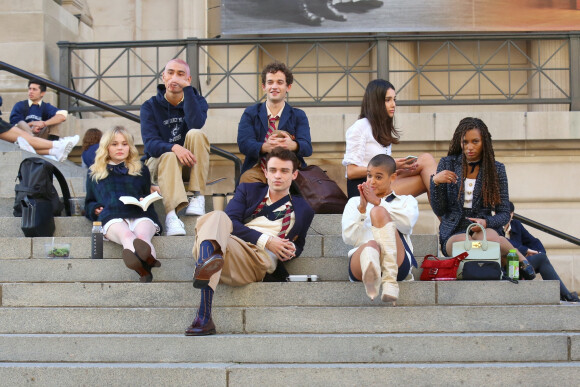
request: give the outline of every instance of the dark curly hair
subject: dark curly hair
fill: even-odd
[[[290,86],[293,82],[293,75],[291,71],[285,64],[281,62],[275,61],[265,66],[263,70],[261,75],[262,85],[265,85],[266,81],[266,74],[270,73],[274,74],[280,71],[284,73],[286,78],[286,84]]]
[[[389,89],[395,90],[394,86],[388,81],[381,79],[372,80],[367,86],[363,98],[359,119],[367,118],[370,123],[374,139],[383,146],[399,143],[399,134],[394,125],[394,118],[388,115],[385,105],[385,100],[386,94]]]
[[[462,155],[462,163],[463,179],[467,174],[467,160],[462,148],[462,141],[467,131],[474,129],[479,130],[482,140],[482,149],[480,169],[480,173],[482,177],[482,193],[484,205],[491,207],[500,204],[500,190],[497,170],[495,164],[495,157],[492,142],[491,135],[485,123],[480,118],[467,117],[461,120],[454,134],[449,147],[448,155]],[[460,185],[459,195],[461,195],[465,184]]]

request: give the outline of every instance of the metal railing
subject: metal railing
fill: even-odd
[[[287,99],[296,107],[323,106],[359,106],[367,83],[374,78],[390,79],[397,89],[398,104],[403,106],[535,104],[567,104],[573,110],[580,110],[580,32],[565,33],[396,35],[342,36],[307,38],[282,38],[188,39],[128,42],[58,43],[61,51],[60,80],[62,84],[126,110],[138,110],[143,101],[153,95],[165,63],[171,58],[180,57],[190,64],[194,83],[203,93],[212,108],[242,108],[263,100],[260,79],[261,68],[274,59],[284,62],[293,70],[295,81]],[[92,111],[93,107],[77,106],[68,101],[69,111]]]
[[[580,239],[571,235],[567,234],[563,232],[550,227],[518,214],[514,213],[514,219],[518,220],[522,223],[559,238],[574,244],[580,246]]]
[[[44,83],[49,87],[59,92],[85,102],[96,107],[101,111],[107,111],[111,112],[135,122],[140,123],[140,117],[134,114],[112,105],[70,89],[59,84],[31,73],[1,61],[0,62],[0,69],[30,80],[37,80]],[[233,154],[213,145],[212,144],[210,149],[211,153],[224,158],[230,160],[234,163],[234,170],[235,186],[237,187],[241,173],[241,168],[242,164],[240,159]]]

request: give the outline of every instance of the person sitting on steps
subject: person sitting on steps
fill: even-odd
[[[65,161],[72,150],[79,140],[79,136],[65,137],[56,141],[52,141],[33,136],[27,132],[21,129],[16,126],[12,126],[7,122],[0,118],[0,139],[12,143],[17,143],[21,149],[29,152],[45,156],[49,156],[55,160],[61,162]]]
[[[358,185],[359,196],[352,197],[346,205],[342,218],[342,236],[345,243],[355,246],[349,253],[349,279],[353,282],[362,280],[368,296],[373,300],[377,297],[382,283],[382,301],[395,303],[399,295],[398,281],[412,279],[411,266],[418,266],[413,255],[410,237],[413,228],[418,218],[418,202],[412,195],[397,195],[390,186],[396,178],[396,161],[390,156],[381,153],[371,159],[367,168],[367,181]]]
[[[439,234],[441,252],[446,256],[451,256],[453,243],[464,241],[467,228],[472,223],[477,223],[478,227],[472,227],[473,233],[469,236],[470,240],[482,240],[484,236],[481,228],[485,229],[487,240],[499,243],[502,257],[502,266],[506,266],[506,256],[513,245],[502,235],[502,228],[509,220],[509,198],[507,174],[503,164],[495,160],[495,155],[491,135],[485,123],[480,118],[466,117],[460,121],[450,142],[448,155],[440,160],[437,169],[437,173],[431,176],[430,203],[434,213],[441,219]],[[523,255],[518,251],[520,266],[520,275],[525,279],[535,279],[535,274],[533,268]]]
[[[192,79],[189,65],[181,59],[172,59],[166,65],[162,74],[163,84],[157,85],[157,95],[144,102],[140,109],[141,125],[141,133],[144,145],[145,163],[151,171],[152,182],[158,185],[164,194],[163,201],[166,214],[165,224],[167,236],[186,234],[183,222],[179,219],[177,213],[185,207],[185,215],[198,216],[205,214],[205,201],[204,197],[209,169],[210,145],[208,138],[202,130],[207,118],[208,105],[205,99],[192,85]],[[188,181],[187,189],[194,194],[189,201],[183,178]]]
[[[111,130],[105,133],[101,139],[96,155],[94,164],[90,167],[86,182],[85,216],[92,221],[101,221],[103,225],[103,234],[105,238],[123,246],[122,258],[127,267],[134,270],[139,274],[141,282],[151,282],[153,278],[151,271],[152,267],[160,267],[161,263],[156,258],[156,253],[151,238],[162,231],[153,204],[145,212],[139,206],[125,204],[119,200],[119,196],[131,196],[140,200],[151,193],[160,191],[159,187],[152,185],[148,168],[140,162],[138,151],[134,144],[133,136],[122,126],[117,126]]]
[[[515,209],[514,205],[510,200],[509,204],[510,208],[510,218],[508,223],[503,227],[504,235],[507,239],[530,263],[536,272],[541,274],[543,280],[556,280],[560,282],[560,297],[562,301],[573,302],[580,302],[577,292],[570,292],[566,287],[555,270],[546,254],[546,251],[541,241],[528,232],[520,221],[513,218]]]
[[[12,109],[10,116],[10,124],[16,126],[34,136],[39,137],[53,141],[60,139],[57,133],[59,125],[67,119],[68,111],[56,107],[47,102],[43,101],[47,89],[47,85],[37,80],[30,80],[28,83],[28,99],[17,102]]]
[[[219,282],[232,286],[241,286],[254,282],[277,280],[284,281],[288,275],[282,263],[299,256],[303,250],[308,229],[315,213],[301,196],[290,195],[290,186],[298,173],[298,160],[294,152],[279,147],[272,150],[266,157],[266,172],[267,183],[242,183],[237,187],[234,198],[228,202],[225,212],[213,211],[198,219],[195,232],[196,238],[193,254],[196,258],[196,266],[193,278],[193,286],[201,290],[201,298],[199,307],[192,323],[184,333],[188,336],[210,335],[217,333],[211,315],[212,301],[214,293]]]

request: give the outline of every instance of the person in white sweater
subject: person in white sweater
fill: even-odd
[[[349,251],[349,277],[352,282],[360,281],[364,283],[367,295],[373,300],[379,293],[379,289],[382,285],[381,301],[394,303],[398,299],[399,291],[397,281],[412,280],[411,266],[417,266],[412,250],[410,236],[418,217],[418,202],[412,195],[397,195],[390,186],[396,178],[396,161],[390,156],[381,153],[371,159],[367,168],[367,180],[357,186],[360,196],[352,197],[346,205],[342,218],[342,236],[345,243],[355,247]]]

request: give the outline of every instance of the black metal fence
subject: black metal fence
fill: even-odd
[[[398,105],[407,106],[450,105],[565,104],[572,110],[580,110],[580,32],[564,33],[549,33],[458,35],[399,35],[292,38],[187,39],[155,41],[75,43],[58,42],[61,51],[60,84],[126,110],[138,110],[142,102],[153,95],[165,62],[178,56],[190,64],[193,79],[213,108],[245,107],[263,99],[260,81],[261,68],[274,59],[286,62],[296,78],[288,98],[294,106],[359,106],[367,82],[376,78],[389,79],[397,88]],[[60,102],[61,106],[68,105],[71,112],[92,111],[95,107],[76,102],[65,95]]]

